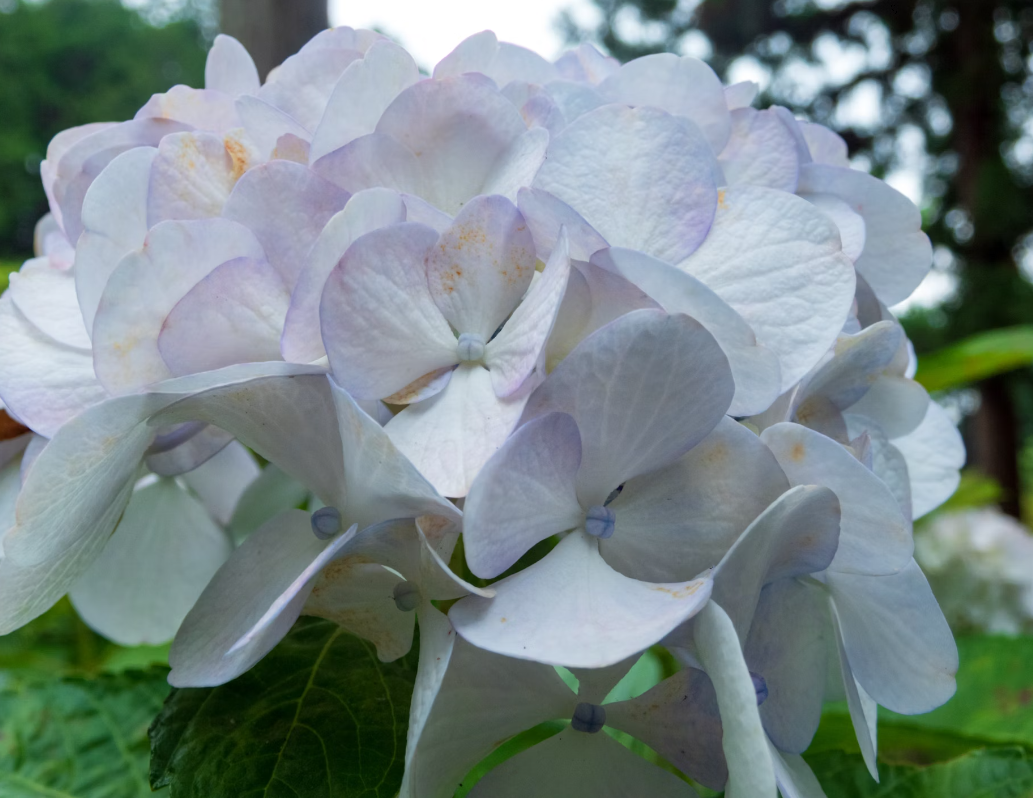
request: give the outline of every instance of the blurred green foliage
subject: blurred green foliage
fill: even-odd
[[[173,21],[161,28],[147,24],[138,12],[126,8],[117,0],[50,0],[43,2],[17,1],[0,5],[0,86],[0,234],[0,257],[25,257],[31,252],[34,224],[47,209],[38,171],[50,139],[63,129],[97,121],[119,121],[131,118],[153,93],[164,91],[176,83],[202,85],[206,46],[197,23],[187,20]]]

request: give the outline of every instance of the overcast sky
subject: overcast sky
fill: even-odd
[[[563,8],[571,8],[582,20],[591,21],[594,11],[590,0],[520,0],[516,3],[496,0],[330,0],[330,20],[332,24],[368,28],[377,27],[405,46],[421,66],[429,69],[467,36],[485,29],[492,29],[500,39],[530,48],[547,57],[554,57],[561,53],[563,42],[553,23]]]

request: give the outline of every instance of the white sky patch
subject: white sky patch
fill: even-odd
[[[377,28],[393,38],[410,52],[421,67],[429,70],[466,37],[486,29],[494,30],[499,39],[529,48],[550,59],[557,57],[564,49],[562,37],[555,24],[562,10],[569,9],[581,25],[591,26],[599,15],[589,0],[521,0],[517,2],[497,2],[493,0],[366,0],[331,0],[329,7],[331,24],[363,28]]]

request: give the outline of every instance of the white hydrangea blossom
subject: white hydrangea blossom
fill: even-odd
[[[965,455],[956,429],[916,381],[909,342],[887,307],[906,297],[928,272],[931,251],[916,208],[882,181],[850,168],[841,138],[780,108],[752,109],[753,84],[724,87],[708,65],[689,57],[650,55],[622,66],[585,44],[553,63],[484,32],[466,39],[424,79],[408,53],[377,33],[339,28],[320,34],[261,83],[249,55],[233,38],[219,36],[208,58],[205,89],[178,86],[151,99],[131,121],[74,128],[54,138],[41,171],[51,210],[38,229],[37,249],[0,300],[0,390],[11,431],[0,444],[0,631],[17,629],[68,593],[89,625],[123,644],[172,639],[170,682],[183,686],[221,685],[259,662],[301,614],[320,615],[373,642],[385,662],[406,654],[418,622],[421,641],[402,796],[446,797],[496,743],[548,719],[570,720],[568,729],[489,772],[474,795],[693,795],[691,788],[598,732],[609,725],[647,743],[694,780],[735,798],[823,796],[803,758],[826,699],[845,698],[874,777],[876,705],[911,714],[931,710],[953,694],[958,652],[913,551],[912,523],[952,493]],[[241,543],[226,532],[238,501],[258,473],[250,448],[302,485],[320,510],[276,513]],[[605,704],[605,697],[647,647],[664,644],[685,667],[641,697]],[[494,582],[480,589],[449,568],[460,534],[471,573]],[[573,693],[552,666],[572,667],[579,684]],[[521,556],[542,544],[550,551],[525,568]],[[456,600],[446,616],[431,601]]]

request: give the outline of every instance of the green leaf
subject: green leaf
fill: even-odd
[[[399,661],[384,664],[377,659],[374,647],[328,621],[303,618],[274,650],[253,669],[228,684],[214,688],[173,690],[151,729],[151,783],[155,788],[171,784],[171,798],[297,798],[392,798],[399,789],[403,773],[408,714],[418,658],[415,650]]]
[[[915,379],[929,390],[945,390],[958,387],[1025,366],[1033,364],[1033,326],[1023,325],[980,333],[950,346],[925,355],[920,359]]]
[[[28,675],[0,674],[0,794],[6,798],[135,798],[152,795],[148,783],[148,750],[147,727],[169,690],[166,680],[167,669],[157,668],[144,672],[132,672],[89,679],[60,679]]]
[[[905,716],[880,710],[880,730],[890,723],[904,723],[928,729],[950,731],[996,744],[1019,744],[1033,748],[1033,637],[1016,637],[968,635],[957,637],[960,660],[957,694],[943,706],[925,715]]]
[[[958,758],[926,767],[903,765],[880,765],[880,783],[876,783],[869,775],[860,756],[837,752],[804,755],[828,796],[838,798],[1028,798],[1033,792],[1033,754],[1022,748],[1004,748],[973,751]]]

